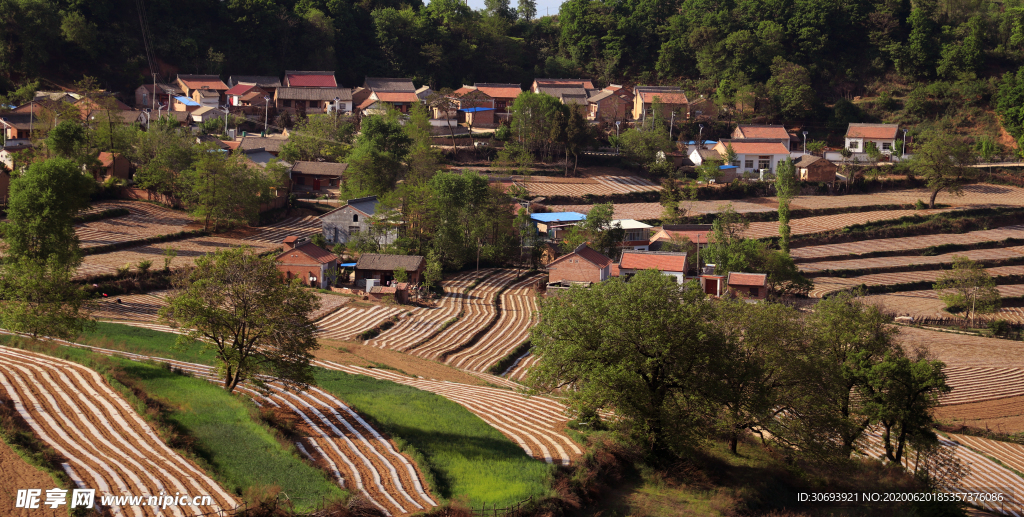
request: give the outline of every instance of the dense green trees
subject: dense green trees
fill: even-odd
[[[728,438],[734,451],[739,433],[751,430],[791,453],[827,462],[850,457],[860,436],[872,425],[880,427],[888,457],[898,463],[910,442],[921,446],[935,442],[929,412],[947,388],[941,363],[907,354],[898,342],[898,332],[875,307],[865,306],[847,294],[821,301],[809,315],[778,304],[709,300],[693,282],[681,290],[672,278],[647,269],[626,282],[616,279],[587,288],[578,287],[540,301],[540,322],[532,331],[533,352],[544,358],[531,371],[528,381],[537,391],[563,390],[567,404],[580,422],[594,423],[601,410],[614,410],[618,419],[607,422],[645,446],[660,462],[701,446],[703,440],[716,435]]]

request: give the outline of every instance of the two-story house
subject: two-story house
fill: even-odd
[[[776,140],[785,146],[787,151],[791,150],[791,138],[789,132],[781,125],[750,125],[740,124],[732,133],[732,139],[743,139]]]
[[[365,110],[370,110],[381,103],[389,105],[403,113],[408,113],[411,107],[420,101],[417,91],[410,78],[375,78],[367,77],[364,81],[363,88],[358,96],[354,93],[353,98],[361,100],[356,104],[356,109]]]
[[[685,119],[688,111],[688,100],[683,90],[673,86],[635,86],[634,92],[632,116],[634,120],[644,120],[651,112],[654,102],[660,102],[662,111],[661,115],[667,120],[670,120],[674,111],[676,119]]]
[[[183,96],[203,105],[209,105],[213,107],[223,104],[226,100],[222,95],[230,88],[216,75],[178,74],[176,80],[176,85],[184,94]],[[205,98],[207,102],[201,102],[197,100],[195,92],[202,90],[210,90],[199,98]],[[216,99],[211,94],[211,92],[216,93]]]
[[[346,243],[359,234],[370,230],[372,221],[371,217],[377,213],[379,206],[378,198],[374,196],[347,200],[346,204],[321,216],[322,232],[326,240],[331,243]],[[375,232],[376,236],[380,239],[380,244],[391,244],[398,238],[398,232],[396,228],[390,228],[385,231]]]

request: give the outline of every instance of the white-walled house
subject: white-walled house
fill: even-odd
[[[653,226],[631,219],[619,219],[610,221],[611,227],[618,227],[624,230],[624,236],[621,244],[622,248],[627,249],[646,251],[649,247],[650,243],[650,231]]]
[[[867,142],[874,142],[879,151],[886,155],[891,155],[896,145],[896,138],[898,131],[898,124],[851,123],[850,122],[845,138],[845,147],[855,153],[864,153]]]
[[[736,155],[730,164],[738,168],[737,173],[741,176],[747,173],[756,177],[763,171],[774,174],[779,163],[792,156],[786,146],[776,139],[746,139],[721,139],[714,148],[723,157],[727,155],[729,146],[731,146]]]
[[[656,269],[665,275],[674,277],[678,284],[684,283],[687,266],[687,252],[660,252],[625,250],[622,254],[618,267],[619,276],[629,276],[646,269]]]

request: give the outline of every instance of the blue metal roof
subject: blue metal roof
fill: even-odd
[[[175,96],[174,98],[179,102],[187,106],[199,106],[200,104],[191,99],[187,97],[179,96]]]
[[[355,267],[357,263],[343,263],[338,266],[342,267]]]
[[[460,109],[457,111],[468,113],[473,113],[485,111],[492,111],[496,108],[476,107],[474,108]]]
[[[705,140],[703,142],[704,145],[711,144],[717,144],[717,141]],[[695,145],[696,141],[687,141],[687,145]]]
[[[581,221],[586,219],[586,215],[581,213],[573,212],[557,212],[555,213],[539,213],[531,214],[531,219],[535,221],[546,223],[563,222],[574,222]]]
[[[733,165],[723,165],[719,167],[720,170],[733,169],[739,168],[737,166]]]

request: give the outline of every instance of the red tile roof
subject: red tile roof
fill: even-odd
[[[419,102],[419,99],[415,92],[374,92],[380,101],[387,102],[399,102],[414,103]]]
[[[784,145],[780,142],[767,143],[763,142],[745,142],[741,139],[735,139],[726,142],[724,141],[719,144],[724,146],[731,145],[734,151],[738,154],[761,154],[765,155],[770,154],[790,154]]]
[[[478,87],[479,90],[494,98],[515,98],[522,93],[522,89],[517,87]]]
[[[241,141],[226,141],[222,140],[222,141],[228,148],[228,149],[232,151],[237,150],[240,145]]]
[[[100,152],[98,156],[98,160],[101,164],[102,167],[110,167],[113,163],[115,155],[111,153],[107,152]]]
[[[338,85],[333,73],[328,72],[316,73],[305,73],[300,72],[296,73],[286,73],[287,86],[292,87],[329,87],[336,88]]]
[[[767,283],[766,274],[742,273],[734,272],[730,272],[727,281],[727,285],[732,286],[764,287]]]
[[[312,243],[307,243],[282,253],[281,257],[291,251],[298,251],[303,253],[313,259],[315,262],[324,264],[337,260],[337,256],[330,252]]]
[[[548,264],[548,268],[572,257],[578,257],[600,268],[602,268],[612,263],[611,259],[592,249],[585,245],[581,245],[575,252],[562,256]]]
[[[646,252],[624,251],[619,264],[619,269],[630,269],[634,270],[655,269],[662,271],[682,272],[686,270],[687,254],[684,252],[675,253],[669,252]]]
[[[251,90],[257,86],[250,84],[245,84],[239,83],[225,92],[226,95],[234,95],[239,96],[243,95]]]
[[[847,138],[863,138],[885,140],[895,139],[898,131],[898,124],[878,124],[856,123],[850,123],[848,129]]]
[[[185,76],[179,76],[179,80],[190,90],[206,88],[213,90],[228,90],[228,86],[221,80],[215,76],[197,76],[194,78],[188,78]]]
[[[665,104],[686,104],[688,101],[684,93],[656,92],[647,92],[645,95],[645,102],[654,102],[656,98]]]
[[[756,139],[757,138],[786,140],[790,140],[790,136],[784,126],[758,125],[739,125],[737,128],[744,138]]]
[[[472,91],[476,91],[475,87],[465,85],[452,92],[454,96],[459,96],[463,95]]]
[[[651,242],[658,241],[670,241],[673,237],[678,238],[687,237],[691,243],[707,244],[709,241],[709,235],[713,233],[709,231],[663,230],[662,230],[651,237]]]

